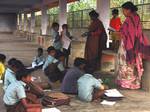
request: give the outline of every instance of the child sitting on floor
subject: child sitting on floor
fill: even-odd
[[[93,75],[92,75],[94,71],[94,69],[89,66],[87,67],[86,68],[86,74],[85,74],[81,77],[79,78],[78,83],[78,96],[80,100],[88,102],[95,100],[98,100],[96,99],[101,98],[104,93],[105,86],[101,83],[101,81],[93,77]]]
[[[43,49],[42,48],[38,48],[37,51],[37,56],[35,56],[33,61],[32,64],[32,68],[41,68],[43,65],[45,61],[45,58],[43,54]]]
[[[74,61],[74,67],[73,67],[68,70],[67,71],[64,78],[61,86],[61,90],[63,93],[72,94],[77,94],[77,80],[82,76],[83,76],[85,71],[84,71],[86,64],[86,60],[82,58],[76,58]]]
[[[55,48],[51,46],[51,48],[50,46],[47,50],[48,54],[48,56],[46,60],[44,66],[43,64],[43,69],[46,75],[49,79],[51,82],[56,82],[57,80],[61,80],[62,77],[59,75],[63,73],[65,69],[64,68],[63,64],[58,60],[55,58],[56,52]]]
[[[24,66],[22,62],[14,58],[11,58],[8,62],[8,68],[6,69],[4,81],[4,88],[3,86],[4,92],[11,83],[16,81],[16,75],[15,75],[18,70],[24,68]]]
[[[55,48],[52,46],[51,46],[47,48],[47,51],[48,55],[46,59],[42,69],[45,70],[48,66],[50,64],[55,60],[57,60],[55,58],[56,52]]]
[[[25,92],[25,88],[27,84],[27,83],[31,82],[31,78],[30,73],[32,71],[25,69],[20,69],[16,74],[16,78],[17,80],[9,85],[5,92],[3,99],[5,106],[7,110],[7,112],[27,112],[27,109],[32,108],[33,110],[33,108],[36,110],[31,112],[41,112],[41,110],[39,108],[42,106],[39,104],[29,104],[27,101],[27,96]]]
[[[3,78],[5,71],[5,66],[4,63],[5,65],[6,56],[4,54],[0,54],[0,80],[3,80]]]

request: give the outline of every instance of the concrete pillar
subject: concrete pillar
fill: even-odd
[[[25,31],[26,33],[27,29],[27,13],[24,13],[24,26],[23,31]]]
[[[108,34],[108,30],[107,30],[109,26],[110,16],[109,17],[110,13],[110,0],[97,0],[97,8],[96,9],[97,11],[100,15],[100,19],[103,23],[106,30],[108,37],[109,35]],[[108,42],[107,46],[108,48],[109,40]]]
[[[19,30],[22,30],[22,14],[20,12],[19,17]]]
[[[35,25],[35,12],[32,12],[31,15],[31,20],[30,29],[31,33],[34,33]]]
[[[41,12],[42,10],[41,21],[41,33],[42,35],[46,35],[47,31],[48,21],[47,9],[44,5],[42,9]]]
[[[63,24],[67,24],[67,0],[59,0],[59,19],[60,29],[61,31],[61,27]]]

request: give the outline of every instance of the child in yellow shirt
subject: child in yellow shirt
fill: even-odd
[[[5,67],[4,62],[5,64],[6,56],[4,54],[0,54],[0,80],[4,79],[3,78],[3,76],[5,72]]]

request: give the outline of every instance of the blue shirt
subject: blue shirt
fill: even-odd
[[[5,92],[7,88],[11,83],[12,83],[16,81],[15,73],[9,68],[7,68],[5,74],[4,83],[4,87],[3,88]]]
[[[79,99],[83,100],[84,101],[88,101],[86,102],[92,101],[93,93],[94,88],[100,89],[101,85],[101,83],[98,79],[94,78],[91,74],[84,74],[83,76],[79,78],[78,83],[78,95]]]
[[[62,83],[61,87],[61,91],[65,93],[76,94],[77,94],[77,80],[84,74],[79,68],[75,67],[74,67],[70,69],[69,69],[65,75],[65,76]]]
[[[3,99],[4,103],[8,105],[14,105],[21,100],[21,99],[26,98],[25,87],[26,85],[27,84],[22,81],[16,81],[10,84],[5,92]]]
[[[54,63],[58,62],[58,60],[53,57],[49,55],[47,56],[49,57],[47,57],[42,69],[44,70],[47,66],[48,68],[48,65]],[[59,67],[57,68],[61,71],[64,71],[65,69],[62,62],[60,62],[57,67]]]

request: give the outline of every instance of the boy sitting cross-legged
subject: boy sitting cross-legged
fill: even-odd
[[[63,78],[65,69],[63,65],[63,61],[62,63],[61,59],[63,56],[62,52],[61,54],[60,52],[58,56],[58,54],[53,46],[51,46],[47,49],[48,55],[46,59],[45,64],[43,66],[43,70],[45,74],[48,78],[50,82],[55,82],[59,80],[61,81]],[[56,55],[57,57],[59,59],[56,59]]]
[[[36,69],[41,68],[42,68],[43,65],[45,61],[45,58],[43,54],[44,50],[43,52],[43,48],[38,48],[37,51],[37,56],[35,56],[33,62],[32,63],[32,67],[34,68],[38,68]]]
[[[80,100],[88,102],[96,100],[99,98],[101,98],[103,96],[105,87],[101,82],[100,80],[95,78],[96,77],[93,77],[94,70],[91,66],[87,66],[86,69],[86,73],[82,76],[79,78],[78,83],[78,96]]]
[[[16,59],[17,58],[11,58],[8,62],[8,68],[6,70],[4,77],[5,77],[4,80],[4,88],[3,86],[4,92],[11,83],[16,81],[16,76],[15,75],[18,70],[24,68],[24,65],[21,61]]]
[[[27,101],[27,96],[25,92],[25,88],[27,84],[27,83],[31,82],[31,78],[30,73],[32,71],[25,69],[20,69],[16,74],[16,78],[17,80],[9,85],[5,92],[3,99],[5,106],[7,110],[7,112],[27,112],[27,110],[30,110],[30,112],[41,112],[41,105],[39,104],[29,104]]]
[[[72,94],[77,94],[77,81],[80,77],[84,75],[84,69],[86,65],[86,60],[82,58],[76,58],[74,61],[74,67],[70,68],[66,73],[61,86],[61,90],[63,93]]]

